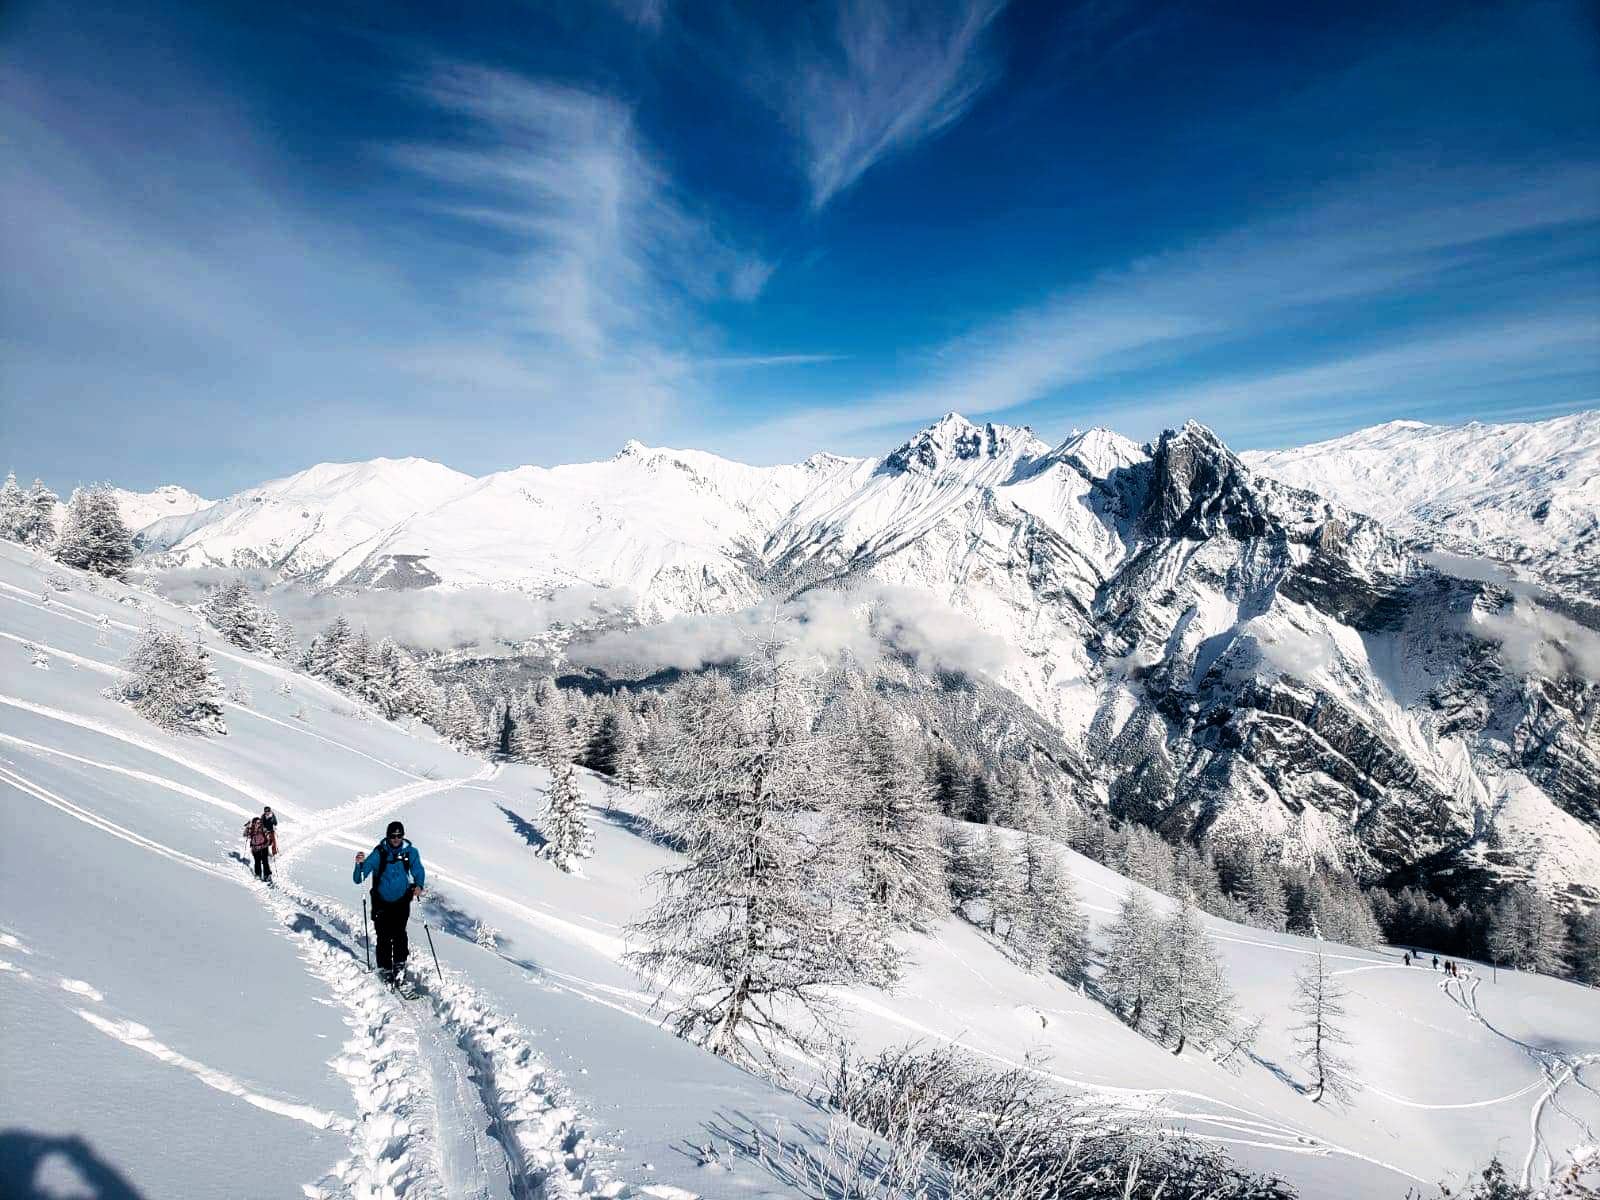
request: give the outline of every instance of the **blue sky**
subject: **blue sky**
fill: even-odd
[[[822,450],[878,454],[944,411],[1031,425],[1048,441],[1097,423],[1142,439],[1193,416],[1240,448],[1301,443],[1400,416],[1440,422],[1534,418],[1600,405],[1600,27],[1586,4],[1230,5],[821,0],[796,6],[649,0],[413,6],[379,2],[92,5],[15,0],[0,13],[0,255],[0,466],[62,486],[97,477],[140,488],[174,480],[213,496],[319,461],[418,454],[471,472],[609,456],[629,437],[772,463]]]

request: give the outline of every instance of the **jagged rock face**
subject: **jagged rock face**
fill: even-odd
[[[863,579],[927,588],[1022,650],[1022,661],[1004,677],[1021,699],[1054,722],[1099,775],[1098,797],[1117,811],[1179,835],[1242,837],[1279,846],[1291,858],[1342,862],[1368,881],[1426,881],[1451,894],[1534,874],[1575,896],[1600,877],[1600,749],[1594,684],[1571,680],[1523,684],[1471,626],[1474,608],[1495,603],[1492,586],[1441,575],[1377,523],[1315,495],[1256,475],[1207,430],[1191,423],[1144,449],[1091,454],[1073,442],[1048,453],[1017,456],[1009,472],[965,483],[961,494],[918,502],[927,480],[984,460],[1008,435],[940,424],[884,460],[872,497],[775,533],[766,586],[846,586]]]

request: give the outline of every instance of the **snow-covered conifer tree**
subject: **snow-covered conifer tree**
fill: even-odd
[[[129,704],[145,718],[167,729],[226,733],[220,686],[203,647],[196,643],[190,644],[181,635],[150,626],[139,636],[122,665],[129,675],[115,690],[116,697]]]
[[[1160,1037],[1174,1041],[1173,1054],[1180,1054],[1190,1041],[1205,1046],[1232,1023],[1233,996],[1227,985],[1220,960],[1216,957],[1195,909],[1186,903],[1161,926],[1155,985],[1150,1011]]]
[[[593,839],[572,763],[563,763],[553,768],[542,823],[542,831],[547,841],[540,852],[564,871],[578,874],[578,861],[593,855]]]
[[[1017,899],[1016,914],[1006,940],[1013,950],[1034,969],[1045,968],[1069,978],[1080,974],[1087,955],[1087,922],[1072,881],[1052,843],[1034,834],[1025,833],[1016,860]]]
[[[1037,780],[1031,770],[1015,760],[1007,760],[1001,769],[997,796],[995,800],[995,822],[1008,827],[1037,834],[1046,833],[1047,823],[1044,797]]]
[[[235,580],[211,590],[201,607],[202,613],[227,641],[246,650],[276,654],[281,620],[255,600],[243,580]]]
[[[485,734],[482,715],[465,684],[457,683],[449,691],[443,731],[446,737],[463,748],[476,751],[484,748]]]
[[[131,535],[124,524],[114,495],[109,485],[95,484],[73,490],[66,517],[55,548],[55,557],[64,564],[114,578],[123,578],[133,558]]]
[[[55,540],[55,511],[60,498],[37,477],[27,492],[27,509],[18,540],[32,546],[47,547]]]
[[[303,666],[307,672],[325,680],[340,690],[351,690],[357,681],[349,672],[349,646],[355,637],[348,620],[340,614],[320,633],[314,636],[307,650]]]
[[[1568,919],[1569,964],[1573,978],[1589,985],[1600,984],[1600,909],[1592,909],[1585,912],[1581,911],[1572,913]]]
[[[940,743],[933,751],[928,760],[929,783],[937,806],[944,816],[966,821],[971,804],[971,777],[960,756],[946,744]]]
[[[1296,973],[1296,999],[1291,1007],[1303,1020],[1294,1030],[1297,1051],[1311,1078],[1311,1100],[1318,1103],[1326,1097],[1342,1105],[1348,1103],[1358,1085],[1349,1062],[1339,1052],[1350,1042],[1346,1030],[1345,989],[1331,973],[1324,955],[1319,954]]]
[[[629,964],[659,986],[657,1004],[668,1008],[676,1032],[738,1062],[769,1065],[782,1044],[813,1047],[830,1014],[827,988],[858,981],[881,968],[878,941],[863,934],[861,917],[846,902],[853,876],[809,814],[813,806],[833,807],[826,748],[814,732],[798,676],[771,647],[765,647],[751,689],[736,696],[726,676],[712,672],[681,689],[671,735],[660,739],[663,756],[657,767],[661,790],[652,816],[682,846],[682,860],[656,874],[659,897],[647,914],[629,929]]]
[[[926,930],[947,914],[944,861],[931,794],[888,707],[879,700],[863,698],[845,708],[851,789],[855,794],[852,809],[858,841],[855,851],[863,873],[866,898],[891,926]]]
[[[625,704],[618,704],[617,709],[617,738],[615,760],[615,779],[627,790],[631,792],[644,784],[647,776],[642,752],[640,731],[637,719]]]
[[[1109,943],[1100,985],[1110,1003],[1135,1030],[1140,1029],[1151,1007],[1161,942],[1161,924],[1158,915],[1140,890],[1135,888],[1129,890],[1107,932]]]
[[[617,775],[617,759],[619,742],[621,737],[615,701],[609,697],[603,697],[596,702],[588,738],[582,748],[581,763],[587,768],[601,774],[612,776]]]
[[[951,905],[965,914],[966,905],[980,897],[983,887],[984,859],[982,846],[970,827],[961,822],[946,821],[939,833],[945,866],[945,878]]]
[[[980,837],[981,885],[980,896],[986,907],[985,927],[991,935],[1002,936],[1014,925],[1021,902],[1020,889],[1015,862],[1006,839],[993,826],[984,828]]]
[[[8,473],[4,482],[0,487],[0,537],[19,542],[26,541],[26,533],[31,524],[31,512],[26,495],[16,482],[14,473]]]

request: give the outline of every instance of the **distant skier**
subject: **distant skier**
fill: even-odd
[[[1440,961],[1437,955],[1433,955],[1432,960],[1432,967],[1434,970],[1438,970],[1440,965]]]
[[[1404,964],[1409,967],[1411,964],[1411,956],[1408,951],[1404,953]]]
[[[406,839],[403,824],[397,820],[388,825],[385,838],[369,854],[356,853],[353,881],[358,884],[370,874],[373,879],[371,895],[372,916],[376,939],[376,958],[381,977],[391,986],[398,986],[408,954],[407,923],[412,899],[422,894],[425,878],[420,852]]]
[[[243,835],[247,840],[252,854],[254,875],[259,879],[271,885],[272,876],[269,858],[270,850],[270,838],[260,817],[251,819],[244,828]]]
[[[265,806],[260,819],[269,839],[270,844],[271,856],[275,857],[278,853],[278,847],[276,837],[276,831],[277,819],[270,806]]]

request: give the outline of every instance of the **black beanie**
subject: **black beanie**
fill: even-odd
[[[386,832],[386,836],[398,834],[404,837],[404,826],[400,821],[396,820],[389,823]]]

